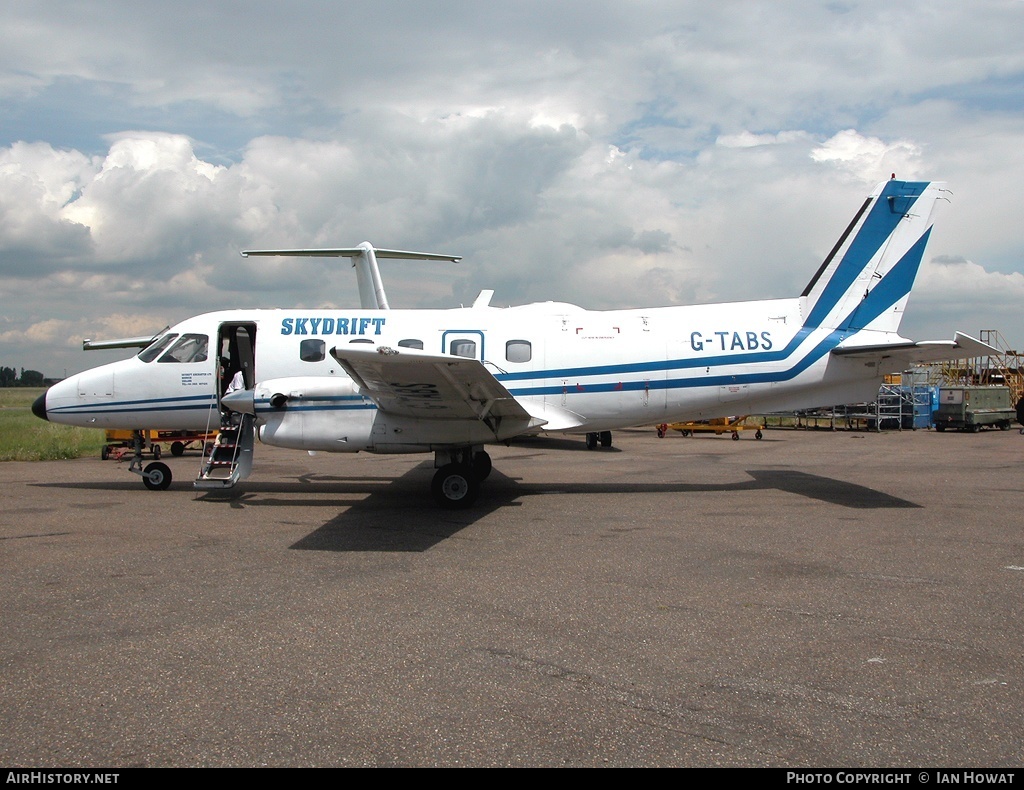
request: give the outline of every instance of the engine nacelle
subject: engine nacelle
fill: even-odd
[[[296,449],[336,452],[353,452],[372,449],[371,437],[377,410],[373,403],[360,395],[354,382],[349,378],[293,377],[259,382],[254,389],[253,403],[260,427],[259,439],[266,444]]]

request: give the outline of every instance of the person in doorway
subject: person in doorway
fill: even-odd
[[[225,390],[225,394],[230,394],[234,392],[245,388],[244,378],[242,370],[238,370],[233,376]]]
[[[245,389],[245,385],[243,373],[240,368],[231,377],[224,389],[222,397],[237,391]],[[238,415],[228,407],[222,403],[221,411],[222,413],[222,427],[230,427],[238,423]],[[222,381],[227,381],[228,359],[222,358],[221,373]]]

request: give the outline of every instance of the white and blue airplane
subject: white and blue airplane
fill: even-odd
[[[362,302],[361,309],[235,310],[199,314],[151,337],[85,344],[94,347],[145,347],[137,356],[80,373],[51,387],[32,407],[37,416],[57,423],[136,431],[136,453],[130,468],[153,490],[169,486],[171,470],[160,461],[142,467],[141,430],[222,431],[195,485],[201,488],[228,488],[250,473],[255,436],[264,444],[310,451],[434,454],[433,494],[443,507],[467,507],[473,502],[492,465],[484,446],[532,434],[556,432],[586,435],[588,447],[610,445],[613,429],[874,400],[884,374],[902,371],[915,363],[980,356],[997,350],[958,332],[952,341],[912,342],[897,333],[931,231],[934,206],[949,195],[943,184],[892,179],[873,190],[802,293],[798,297],[722,304],[597,311],[555,301],[502,308],[490,307],[491,291],[484,291],[472,306],[453,309],[390,309],[375,259],[389,257],[458,261],[457,256],[375,249],[368,243],[349,249],[244,251],[243,255],[346,256],[354,259]],[[243,372],[244,388],[229,393],[227,383],[235,369]]]

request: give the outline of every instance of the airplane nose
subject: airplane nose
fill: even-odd
[[[32,413],[37,417],[44,420],[48,420],[46,409],[46,392],[45,392],[37,398],[33,403],[31,409]]]

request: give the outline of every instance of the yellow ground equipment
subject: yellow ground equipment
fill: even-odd
[[[699,432],[712,432],[719,436],[725,433],[731,433],[734,440],[739,440],[739,431],[748,430],[755,430],[755,438],[760,440],[763,436],[762,430],[765,424],[753,425],[746,424],[747,416],[734,416],[703,421],[683,422],[668,424],[663,424],[658,428],[659,437],[664,436],[670,430],[677,430],[684,436],[690,436]]]
[[[170,453],[175,456],[181,456],[192,443],[199,443],[200,449],[205,448],[207,444],[214,442],[218,432],[205,433],[185,431],[167,431],[147,430],[142,432],[146,452],[151,452],[155,459],[160,459],[162,452],[162,443],[170,443]],[[112,457],[119,460],[126,454],[134,451],[134,432],[129,430],[107,430],[104,445],[101,450],[101,458],[105,460]]]

